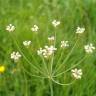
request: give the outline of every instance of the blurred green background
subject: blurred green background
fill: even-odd
[[[33,48],[34,46],[33,51],[40,47],[39,46],[39,44],[43,46],[47,41],[47,37],[51,35],[54,35],[54,31],[57,31],[56,32],[57,36],[57,40],[56,45],[59,46],[59,42],[64,39],[70,41],[72,45],[73,44],[75,43],[76,37],[75,33],[77,26],[85,27],[86,31],[84,35],[80,37],[80,41],[79,48],[76,48],[76,49],[68,61],[67,64],[71,65],[72,62],[77,62],[81,59],[80,58],[84,56],[84,53],[82,49],[79,49],[84,46],[83,45],[88,43],[90,42],[94,43],[95,46],[96,44],[96,0],[0,0],[0,65],[2,65],[6,66],[6,70],[5,73],[0,75],[0,96],[51,96],[50,93],[50,88],[47,79],[36,78],[29,75],[23,70],[20,66],[24,66],[25,69],[29,71],[29,73],[34,73],[35,70],[22,59],[22,62],[20,62],[19,69],[16,64],[10,60],[10,53],[15,50],[19,50],[18,49],[15,43],[11,37],[15,38],[13,34],[10,37],[10,35],[6,30],[6,26],[11,23],[12,24],[16,27],[16,31],[14,32],[17,37],[17,39],[19,42],[20,47],[23,51],[30,61],[33,61],[30,54],[28,54],[27,50],[22,47],[21,44],[23,40],[32,40]],[[81,80],[78,80],[73,84],[69,86],[62,86],[55,84],[53,84],[54,94],[54,96],[96,96],[96,55],[95,53],[93,54],[88,56],[86,60],[82,62],[82,64],[78,66],[83,69],[83,74],[84,74]],[[60,26],[55,30],[54,30],[52,26],[51,25],[51,21],[55,19],[60,20],[61,22]],[[30,29],[34,24],[38,25],[40,29],[38,35],[34,35],[31,31]],[[31,52],[28,53],[35,54],[33,57],[37,59],[38,64],[41,63],[41,62],[34,52],[29,51]],[[60,51],[59,51],[56,58],[55,62],[57,62],[60,54]],[[12,73],[15,68],[17,68],[16,72]],[[39,41],[38,45],[37,39],[37,37]],[[69,79],[66,79],[66,81],[70,81]],[[65,57],[66,55],[68,52],[66,52]]]

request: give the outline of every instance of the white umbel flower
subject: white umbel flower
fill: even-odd
[[[88,53],[94,53],[92,52],[96,49],[95,48],[92,43],[89,44],[84,46],[85,52]]]
[[[84,33],[85,29],[86,28],[83,28],[77,27],[76,32],[78,34]]]
[[[59,25],[60,25],[60,21],[54,20],[53,19],[52,24],[54,27],[55,27]]]
[[[49,37],[48,38],[49,41],[54,41],[55,39],[55,37],[53,36]]]
[[[37,32],[39,28],[37,25],[32,25],[34,26],[30,29],[34,32]]]
[[[76,79],[81,79],[81,77],[83,73],[82,74],[82,69],[78,69],[76,68],[71,70],[72,74],[72,76]]]
[[[30,46],[31,42],[32,41],[23,41],[23,45],[27,47]]]
[[[69,41],[61,41],[61,48],[64,48],[69,47]]]
[[[37,54],[40,55],[41,55],[45,58],[47,58],[53,54],[55,50],[56,52],[57,48],[56,48],[52,45],[50,46],[45,46],[43,50],[41,47],[38,51],[37,49]]]
[[[11,25],[13,24],[8,24],[10,25],[6,26],[6,30],[10,32],[13,32],[15,30],[15,26]]]
[[[12,59],[16,62],[20,59],[21,55],[19,52],[12,52],[11,55],[11,59]]]

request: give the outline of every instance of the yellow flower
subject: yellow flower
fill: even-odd
[[[3,74],[5,70],[5,66],[1,65],[0,68],[0,75],[2,72]]]

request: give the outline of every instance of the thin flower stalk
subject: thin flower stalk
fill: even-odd
[[[65,66],[64,65],[71,55],[74,50],[74,49],[76,46],[78,42],[78,40],[77,40],[74,45],[70,52],[69,53],[66,57],[64,61],[62,63],[57,69],[54,73],[53,75],[61,68],[63,67],[61,66]]]

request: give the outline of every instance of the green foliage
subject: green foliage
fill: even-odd
[[[92,42],[95,46],[96,44],[96,0],[0,0],[0,65],[5,65],[6,69],[5,73],[0,75],[0,96],[52,96],[52,90],[54,95],[55,96],[96,96],[96,61],[95,57],[96,53],[87,56],[87,58],[83,60],[82,59],[85,55],[85,53],[83,49],[85,44]],[[76,64],[80,61],[83,61],[77,66],[75,67],[80,68],[82,68],[83,72],[83,74],[82,79],[78,80],[74,83],[70,85],[66,86],[62,86],[55,83],[50,80],[50,78],[41,78],[33,76],[34,74],[37,75],[44,76],[48,73],[43,69],[45,68],[42,60],[36,53],[38,48],[48,44],[47,38],[52,35],[54,35],[54,32],[56,32],[56,47],[58,47],[58,52],[56,52],[54,60],[53,69],[55,69],[55,67],[60,57],[61,53],[63,53],[62,58],[58,64],[57,69],[60,65],[62,66],[55,75],[60,73],[65,70],[66,70]],[[85,27],[86,31],[84,34],[79,37],[79,39],[78,43],[70,56],[64,66],[61,65],[63,60],[67,57],[74,45],[78,37],[75,33],[77,26]],[[25,58],[21,58],[21,59],[18,63],[14,63],[10,58],[10,54],[16,50],[20,51],[21,49],[23,54],[24,54]],[[65,74],[63,74],[56,78],[57,79],[61,82],[66,83],[71,82],[73,79],[70,74],[70,70]],[[59,47],[60,45],[60,41],[63,40],[69,40],[70,44],[71,44],[70,48],[62,51]],[[16,30],[11,34],[9,34],[6,30],[6,26],[11,23],[16,26]],[[21,44],[25,40],[31,40],[32,42],[32,48],[27,49]],[[53,28],[51,23],[53,19],[60,20],[61,22],[60,26],[59,27],[55,29]],[[38,25],[40,29],[38,33],[39,34],[33,34],[35,33],[30,30],[34,23]],[[45,75],[40,74],[40,73],[34,66],[38,67],[44,74]],[[45,62],[47,63],[48,68],[50,63],[47,59]],[[26,60],[26,56],[27,58],[29,60]]]

